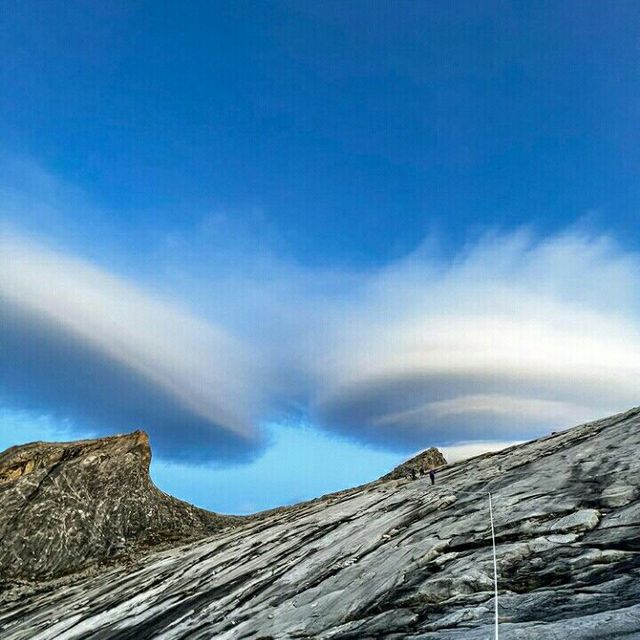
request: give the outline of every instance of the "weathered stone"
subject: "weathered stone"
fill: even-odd
[[[153,485],[148,474],[151,455],[148,438],[142,431],[127,435],[68,443],[35,443],[9,449],[0,455],[0,579],[55,577],[75,571],[92,562],[103,561],[125,553],[137,553],[143,548],[170,541],[184,541],[204,536],[235,520],[204,511],[164,494]]]
[[[640,562],[638,524],[640,461],[640,411],[635,410],[533,442],[442,468],[435,488],[425,479],[409,482],[388,479],[247,519],[237,526],[183,546],[150,552],[133,562],[44,582],[14,586],[0,595],[0,637],[4,640],[129,640],[163,639],[218,640],[315,638],[325,640],[485,640],[493,635],[493,559],[487,492],[493,496],[497,550],[500,630],[501,640],[640,639]]]

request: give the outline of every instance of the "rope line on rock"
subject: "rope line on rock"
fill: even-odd
[[[453,494],[460,493],[469,495],[484,496],[488,498],[492,543],[494,578],[494,633],[495,640],[499,640],[499,600],[498,583],[497,560],[495,533],[493,511],[493,497],[491,491],[477,491],[451,490],[446,493]],[[620,493],[608,494],[603,497],[607,498],[628,495],[628,492],[618,492]],[[437,490],[447,491],[440,487],[433,487]],[[559,493],[561,492],[546,492],[548,494]]]

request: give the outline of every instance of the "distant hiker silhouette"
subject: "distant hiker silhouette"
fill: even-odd
[[[435,472],[432,468],[429,472],[429,476],[431,481],[431,484],[434,485],[435,483]]]

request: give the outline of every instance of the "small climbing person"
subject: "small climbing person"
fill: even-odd
[[[435,470],[430,468],[429,475],[431,482],[431,484],[434,485],[435,483]]]

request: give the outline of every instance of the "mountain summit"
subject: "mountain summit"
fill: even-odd
[[[382,479],[397,479],[405,477],[413,477],[417,475],[421,476],[433,469],[434,470],[446,465],[447,461],[441,452],[436,447],[433,447],[421,452],[393,469],[389,474],[385,475]]]
[[[501,640],[553,640],[640,639],[640,410],[635,410],[440,469],[434,487],[427,479],[387,478],[298,505],[260,514],[196,541],[139,555],[133,561],[38,583],[11,585],[0,591],[0,636],[4,640],[149,640],[153,638],[203,640],[281,640],[299,638],[330,640],[485,640],[494,635],[494,570],[488,492],[493,496]],[[5,559],[20,545],[16,528],[40,520],[42,532],[31,526],[24,530],[23,543],[44,557],[29,564],[43,575],[72,565],[66,543],[81,557],[95,555],[92,545],[107,549],[111,526],[137,539],[157,530],[156,521],[181,535],[184,530],[175,516],[180,508],[199,532],[218,525],[218,517],[178,505],[153,488],[144,474],[125,486],[103,470],[139,468],[147,453],[144,435],[133,434],[105,445],[86,444],[82,455],[68,459],[40,444],[8,452],[0,459],[4,477],[0,507],[16,503],[10,526],[2,515],[9,538],[1,542]],[[66,501],[87,504],[89,494],[74,495],[77,487],[91,487],[91,496],[104,496],[89,508],[79,541],[70,532],[81,522],[66,523],[68,535],[49,544],[46,529]],[[120,497],[115,520],[103,513],[104,497],[112,491]],[[66,499],[49,506],[45,498],[53,483]],[[110,446],[123,448],[118,462],[107,460]],[[146,502],[140,510],[126,495],[130,491]]]
[[[140,430],[127,435],[65,443],[35,443],[14,447],[0,454],[0,579],[54,577],[76,571],[89,564],[140,551],[161,543],[184,541],[203,536],[237,520],[199,509],[163,493],[152,482],[149,475],[151,452],[147,434]]]

